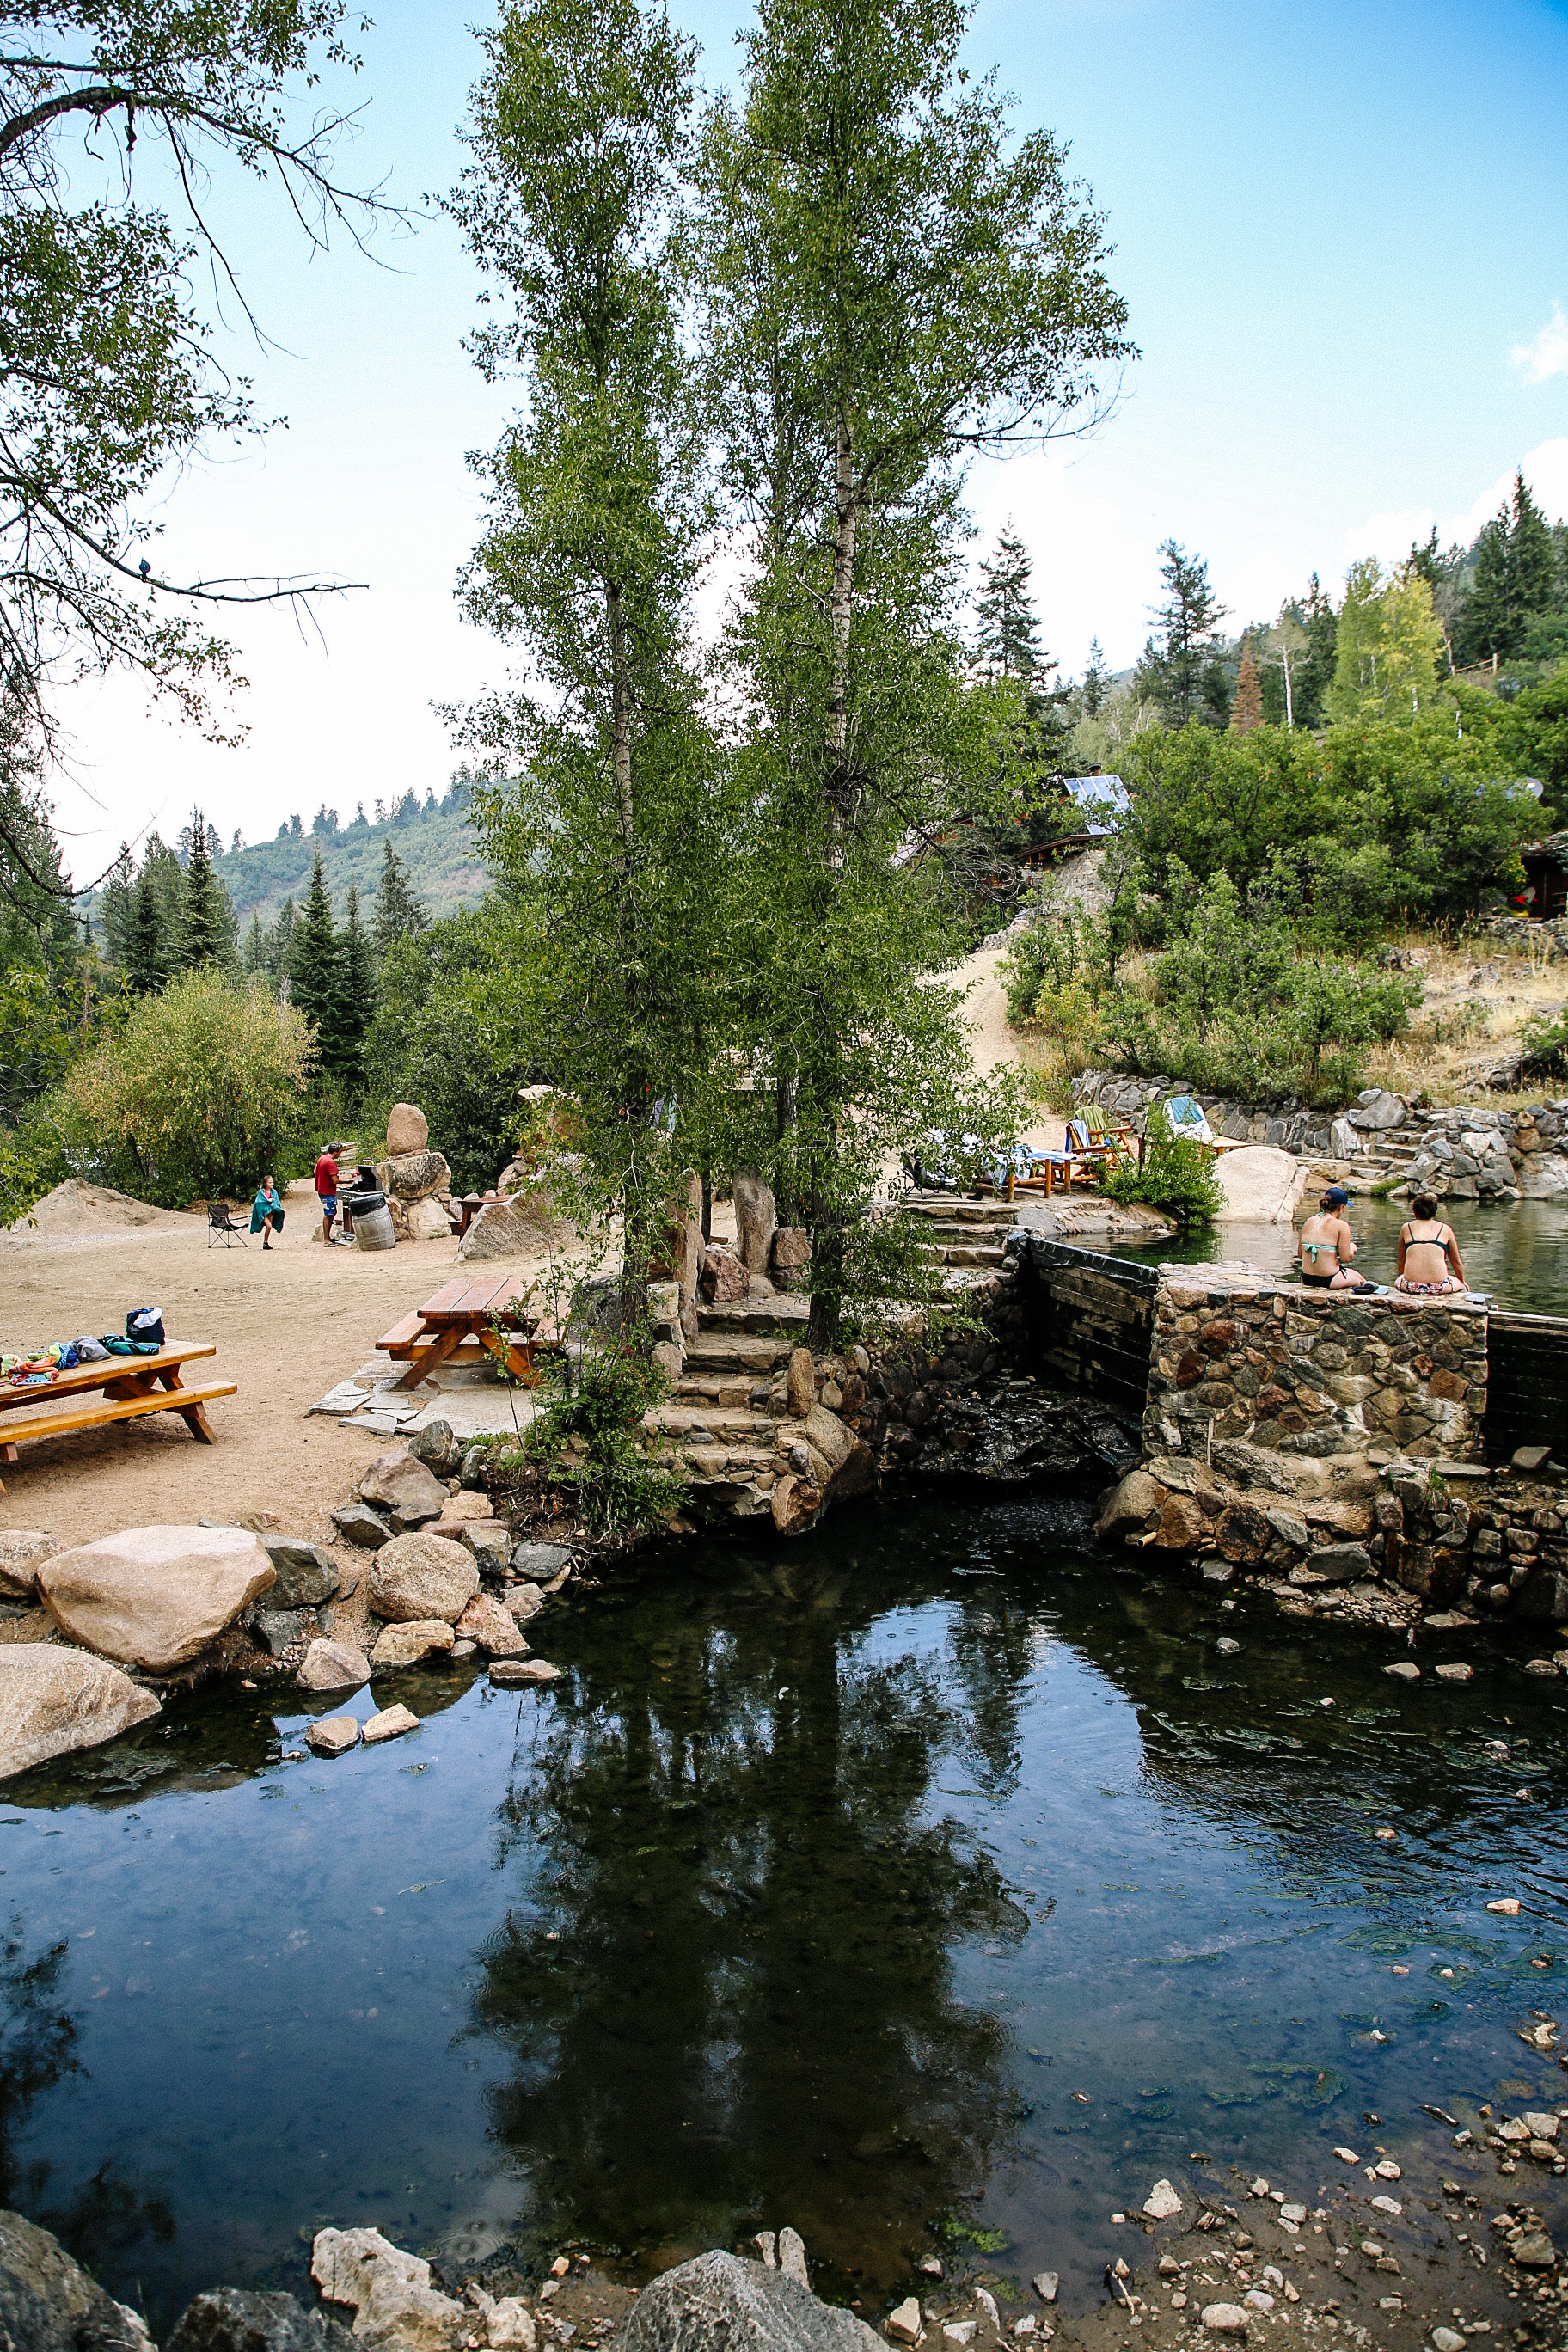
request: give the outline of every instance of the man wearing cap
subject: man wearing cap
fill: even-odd
[[[1351,1267],[1357,1248],[1343,1212],[1349,1206],[1350,1195],[1342,1186],[1330,1185],[1323,1193],[1321,1211],[1303,1223],[1300,1244],[1300,1265],[1302,1283],[1310,1286],[1342,1291],[1375,1287]]]

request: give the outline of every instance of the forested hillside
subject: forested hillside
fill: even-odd
[[[377,800],[368,816],[362,803],[345,824],[335,809],[319,808],[313,819],[296,813],[270,841],[224,845],[215,827],[208,827],[207,844],[215,873],[227,890],[242,930],[257,914],[267,927],[274,924],[286,898],[300,902],[309,888],[316,850],[321,851],[324,877],[332,905],[341,911],[352,886],[367,901],[374,897],[383,866],[384,843],[390,838],[412,887],[430,914],[439,916],[478,904],[489,884],[468,820],[468,783],[460,778],[439,803],[432,792],[421,804],[411,791],[389,811]],[[182,863],[189,845],[181,836]]]

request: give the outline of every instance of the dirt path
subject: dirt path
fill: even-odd
[[[171,1340],[213,1340],[218,1354],[187,1367],[186,1380],[235,1379],[239,1392],[207,1408],[217,1443],[202,1446],[173,1413],[22,1448],[19,1464],[5,1467],[0,1528],[42,1528],[63,1543],[82,1542],[129,1526],[272,1511],[289,1531],[328,1542],[334,1534],[330,1517],[386,1441],[321,1416],[306,1418],[309,1406],[366,1361],[382,1332],[449,1278],[457,1263],[455,1242],[405,1243],[384,1254],[321,1246],[309,1185],[290,1189],[285,1235],[265,1255],[256,1236],[247,1248],[207,1248],[205,1219],[183,1215],[144,1228],[0,1237],[0,1349],[8,1350],[122,1329],[129,1307],[159,1305]],[[475,1275],[516,1273],[520,1290],[539,1272],[538,1261],[513,1268],[486,1263]]]

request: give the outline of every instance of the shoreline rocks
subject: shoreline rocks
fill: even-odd
[[[123,1531],[51,1557],[38,1570],[37,1590],[48,1613],[68,1637],[111,1659],[163,1674],[192,1660],[277,1582],[277,1575],[258,1538],[247,1529],[154,1525]]]
[[[0,1644],[0,1780],[7,1780],[57,1756],[105,1743],[161,1713],[161,1702],[114,1665],[88,1652],[51,1643]]]

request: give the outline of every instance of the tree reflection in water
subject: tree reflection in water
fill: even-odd
[[[959,1602],[949,1672],[903,1644],[850,1559],[751,1563],[751,1587],[679,1582],[662,1607],[638,1600],[638,1642],[586,1641],[570,1702],[538,1715],[539,1746],[520,1759],[500,1817],[502,1860],[517,1898],[483,1956],[476,2019],[512,2051],[511,2074],[492,2098],[491,2126],[528,2183],[527,2226],[559,2221],[618,2243],[679,2245],[792,2221],[820,2258],[894,2278],[928,2218],[978,2194],[1014,2128],[1002,2079],[1005,2036],[996,2019],[955,1999],[949,1949],[960,1937],[1016,1937],[1028,1925],[984,1850],[944,1812],[936,1779],[944,1763],[1004,1785],[1016,1768],[1016,1709],[1030,1652],[1026,1622],[1001,1640],[993,1610],[973,1632]],[[905,1580],[898,1598],[907,1610],[931,1597]]]

